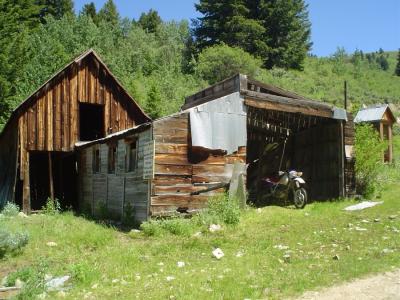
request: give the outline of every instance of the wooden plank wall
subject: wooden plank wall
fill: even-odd
[[[141,122],[142,117],[138,115],[138,108],[114,82],[108,72],[95,60],[86,58],[79,64],[74,64],[56,79],[48,84],[37,96],[37,100],[30,105],[20,117],[20,132],[26,131],[27,136],[23,135],[24,148],[29,151],[73,151],[75,143],[79,140],[79,103],[86,103],[104,106],[105,130],[107,134],[114,133],[131,127]]]
[[[326,200],[336,198],[340,196],[340,188],[341,190],[340,179],[341,165],[339,155],[341,145],[339,132],[340,126],[339,121],[332,124],[326,123],[296,134],[294,138],[294,147],[293,151],[294,157],[294,161],[293,166],[304,174],[304,178],[308,184],[309,191],[311,199],[320,200]]]
[[[56,76],[45,86],[23,104],[21,112],[18,117],[18,122],[20,153],[20,179],[24,181],[24,209],[29,210],[29,184],[29,158],[28,151],[48,151],[69,152],[74,150],[74,145],[79,139],[79,103],[87,103],[104,106],[104,133],[109,134],[133,127],[137,124],[145,122],[144,115],[128,95],[123,91],[114,78],[108,71],[92,54],[80,61],[72,64]]]
[[[151,140],[151,131],[150,129],[141,133],[131,135],[130,138],[134,137],[138,138],[138,151],[137,155],[138,163],[136,170],[132,172],[126,172],[126,153],[127,145],[124,138],[104,144],[96,144],[79,151],[78,155],[80,164],[78,173],[80,186],[80,190],[79,201],[81,209],[91,213],[95,216],[120,220],[124,217],[131,217],[137,222],[142,222],[148,219],[148,209],[150,180],[143,180],[143,169],[144,145]],[[114,174],[108,174],[108,153],[109,145],[117,144],[116,170]],[[92,161],[92,156],[95,149],[100,149],[100,173],[93,174]],[[128,205],[133,211],[133,216],[126,216]]]
[[[190,143],[190,134],[189,113],[183,113],[178,115],[158,120],[153,123],[153,134],[155,141],[155,176],[152,182],[151,193],[151,203],[150,212],[152,216],[172,214],[179,209],[190,211],[205,207],[209,197],[224,190],[219,190],[198,195],[189,195],[193,192],[206,189],[213,183],[225,182],[230,179],[229,173],[232,171],[235,161],[246,162],[246,147],[242,147],[238,153],[227,156],[223,155],[214,155],[203,152],[206,155],[200,160],[193,162],[193,154]]]
[[[347,196],[352,196],[356,194],[356,190],[355,167],[355,163],[354,152],[351,157],[345,158],[345,162],[344,166],[345,168],[344,172],[345,180],[345,190]],[[344,145],[348,147],[354,147],[355,141],[355,131],[354,118],[352,114],[348,112],[347,116],[348,120],[344,126]]]

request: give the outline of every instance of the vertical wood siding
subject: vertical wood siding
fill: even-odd
[[[150,180],[143,180],[143,172],[144,148],[145,144],[151,141],[151,129],[140,133],[129,136],[138,138],[137,159],[137,168],[131,172],[127,172],[126,163],[126,154],[127,144],[124,138],[104,144],[96,144],[79,151],[79,170],[78,175],[81,188],[79,203],[81,209],[94,215],[100,217],[106,217],[118,220],[125,218],[132,218],[136,222],[142,222],[148,219],[148,212]],[[108,173],[108,152],[109,146],[117,144],[116,164],[115,173],[111,174]],[[100,172],[93,174],[92,159],[93,152],[97,147],[100,151]],[[132,216],[126,215],[129,211],[133,212]]]
[[[75,143],[79,140],[79,103],[86,103],[105,106],[104,121],[106,134],[111,134],[131,127],[142,121],[138,113],[138,109],[128,96],[114,82],[104,68],[96,61],[88,57],[79,64],[75,64],[51,82],[35,96],[37,100],[32,102],[19,117],[20,131],[27,130],[27,136],[21,139],[21,148],[30,151],[73,151]]]

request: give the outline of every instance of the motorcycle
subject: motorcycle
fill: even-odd
[[[294,170],[286,172],[280,171],[279,170],[278,177],[269,177],[261,179],[261,186],[264,191],[264,197],[271,199],[275,199],[283,201],[286,203],[289,200],[294,204],[296,208],[300,209],[304,208],[307,203],[308,199],[308,195],[305,186],[306,182],[302,177],[302,172],[298,172]]]

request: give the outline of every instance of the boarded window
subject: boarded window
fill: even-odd
[[[116,163],[117,149],[116,145],[109,145],[108,152],[108,173],[111,174],[115,174],[116,167]]]
[[[126,171],[128,172],[132,172],[136,170],[137,166],[137,139],[133,139],[133,140],[127,142],[127,149],[126,154],[127,152],[126,161]]]
[[[94,147],[93,149],[92,162],[92,167],[93,173],[100,173],[100,167],[101,163],[100,156],[100,149],[98,147]]]

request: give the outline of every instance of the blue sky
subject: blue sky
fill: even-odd
[[[400,0],[305,0],[309,5],[310,19],[312,23],[312,29],[313,53],[319,56],[328,56],[335,52],[338,46],[343,47],[349,52],[353,52],[357,48],[366,52],[377,51],[380,47],[387,51],[394,51],[400,48]],[[151,8],[156,9],[164,20],[172,20],[191,19],[199,16],[194,7],[197,1],[189,0],[175,0],[171,1],[161,0],[114,0],[122,16],[137,19],[142,12],[146,12]],[[91,1],[85,0],[75,0],[75,8],[79,11],[84,4]],[[94,0],[98,10],[107,0]]]

